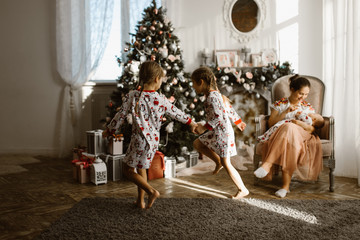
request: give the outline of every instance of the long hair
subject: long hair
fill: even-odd
[[[194,81],[198,84],[200,84],[201,79],[202,80],[206,83],[207,87],[205,94],[206,95],[207,95],[211,92],[210,91],[211,88],[216,90],[219,91],[216,81],[216,78],[214,74],[210,68],[206,67],[201,67],[197,69],[192,73],[191,78]],[[225,96],[221,94],[224,104],[226,105],[230,103],[230,100]]]
[[[135,89],[139,90],[140,88],[140,95],[135,107],[135,111],[138,115],[138,104],[143,91],[144,85],[145,84],[151,83],[156,80],[156,78],[162,79],[161,78],[165,75],[163,70],[159,64],[153,61],[145,61],[147,62],[143,62],[140,66],[139,75],[139,80],[138,84]]]
[[[311,86],[311,85],[308,79],[304,77],[300,76],[297,74],[289,78],[290,85],[289,83],[290,89],[291,90],[292,88],[295,92],[296,91],[306,86],[310,88]]]

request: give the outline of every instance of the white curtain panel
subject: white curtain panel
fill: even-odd
[[[323,74],[326,87],[325,105],[324,114],[328,116],[332,114],[335,118],[335,150],[336,162],[335,175],[340,176],[353,177],[358,178],[358,183],[360,187],[360,77],[359,73],[360,65],[360,0],[323,0],[323,4],[324,10],[323,15],[324,19],[324,63]]]
[[[56,41],[57,69],[61,77],[65,84],[63,95],[61,100],[63,104],[61,111],[61,116],[59,129],[60,133],[59,146],[59,156],[61,157],[69,154],[71,149],[74,145],[79,143],[78,123],[81,113],[81,86],[87,82],[96,69],[105,49],[111,27],[113,10],[113,0],[56,0]]]

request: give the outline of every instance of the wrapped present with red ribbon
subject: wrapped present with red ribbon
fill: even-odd
[[[94,160],[94,158],[89,157],[82,154],[80,157],[80,159],[76,159],[72,160],[73,168],[73,175],[74,179],[80,183],[86,183],[90,182],[90,167],[92,164]]]
[[[108,153],[112,155],[118,155],[123,154],[123,143],[124,137],[123,139],[123,134],[114,134],[110,137],[108,145]]]

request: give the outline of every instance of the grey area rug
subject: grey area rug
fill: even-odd
[[[360,239],[360,200],[263,200],[250,198],[241,200],[223,199],[158,198],[150,210],[140,210],[133,205],[134,199],[128,198],[84,198],[40,235],[37,239],[171,239],[293,239]]]

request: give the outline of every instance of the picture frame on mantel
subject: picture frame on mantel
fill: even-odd
[[[216,50],[215,53],[218,67],[238,67],[239,55],[239,50]]]

